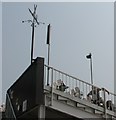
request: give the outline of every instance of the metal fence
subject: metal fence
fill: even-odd
[[[105,108],[110,110],[115,111],[114,99],[115,101],[116,99],[116,95],[110,92],[104,88],[100,88],[93,85],[77,78],[63,72],[53,68],[54,67],[50,67],[46,65],[45,64],[44,73],[44,83],[46,86],[48,82],[49,84],[49,86],[53,87],[53,88],[61,91],[74,97],[77,97],[81,99],[86,100],[89,102],[94,103],[92,104],[97,104],[98,106],[105,107]]]

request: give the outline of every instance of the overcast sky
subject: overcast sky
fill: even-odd
[[[93,72],[94,84],[100,87],[105,87],[113,92],[114,88],[114,6],[114,2],[84,2],[68,3],[35,3],[38,5],[37,10],[38,16],[38,20],[46,23],[47,24],[51,23],[51,48],[50,65],[62,71],[81,79],[90,83],[90,74],[89,61],[85,57],[88,53],[92,52],[93,62]],[[26,3],[3,3],[2,8],[2,26],[3,24],[2,31],[2,60],[3,65],[2,74],[2,83],[3,101],[4,99],[6,90],[11,86],[30,64],[30,57],[31,35],[31,27],[29,23],[22,24],[21,21],[24,20],[32,19],[32,18],[28,10],[29,7],[32,11],[34,3]],[[35,59],[38,56],[45,57],[45,62],[46,64],[47,54],[46,35],[46,25],[41,25],[36,27],[35,38],[34,55]]]
[[[0,22],[0,57],[1,55],[0,62],[0,103],[1,105],[2,97],[2,5],[0,1],[0,19],[1,17]]]
[[[115,2],[115,0],[2,0],[0,1],[7,2]]]

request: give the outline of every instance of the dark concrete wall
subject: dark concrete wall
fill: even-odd
[[[37,58],[26,70],[13,85],[9,88],[7,92],[9,96],[15,113],[17,117],[19,117],[26,112],[27,112],[32,109],[36,106],[40,104],[44,104],[44,96],[43,92],[45,91],[43,91],[44,85],[44,58]]]

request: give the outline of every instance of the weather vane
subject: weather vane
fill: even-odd
[[[31,65],[34,59],[33,58],[33,53],[34,39],[34,34],[36,25],[44,24],[46,24],[42,22],[38,22],[37,17],[36,11],[37,7],[37,5],[34,5],[34,11],[32,12],[28,7],[28,9],[31,14],[33,18],[32,20],[28,20],[22,21],[22,23],[29,22],[27,23],[31,23],[32,31],[32,38],[31,51]]]

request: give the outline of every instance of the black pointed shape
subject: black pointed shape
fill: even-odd
[[[30,9],[28,7],[29,11],[34,19],[39,26],[39,21],[38,23],[37,19]]]
[[[33,16],[33,15],[32,11],[28,8],[28,9],[32,16]]]
[[[50,44],[50,23],[47,28],[47,40],[46,44]]]
[[[85,57],[88,59],[91,59],[91,55],[92,57],[91,53]]]

